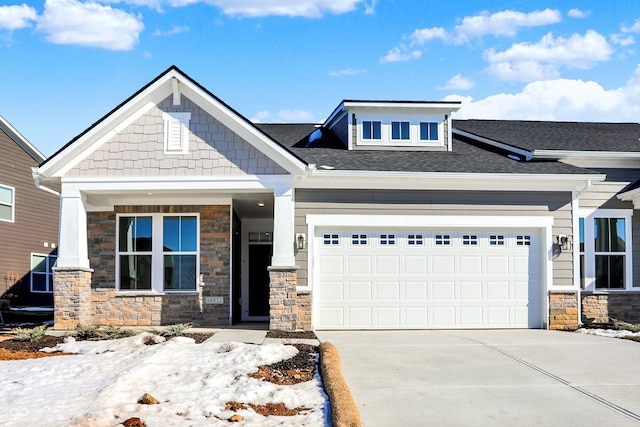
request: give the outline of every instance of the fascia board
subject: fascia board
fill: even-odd
[[[241,117],[197,87],[190,84],[190,82],[186,81],[186,87],[181,87],[181,91],[201,108],[217,119],[223,124],[277,163],[291,174],[300,174],[306,172],[307,166],[283,147],[273,141],[264,134]]]
[[[603,174],[507,174],[439,173],[431,172],[423,173],[401,172],[345,171],[332,171],[315,169],[306,177],[298,177],[295,182],[296,188],[367,189],[461,190],[532,191],[572,191],[581,189],[591,182],[603,181],[607,176]]]
[[[343,101],[343,109],[351,109],[356,110],[360,108],[367,109],[371,108],[374,109],[386,109],[390,110],[397,109],[413,109],[422,110],[426,108],[453,112],[457,111],[462,107],[460,102],[399,102],[389,101],[390,102],[382,101]]]
[[[47,178],[60,177],[86,158],[92,152],[109,139],[145,113],[172,93],[171,79],[177,75],[176,70],[172,70],[157,81],[92,127],[84,134],[56,155],[56,157],[38,168],[39,174]]]
[[[633,190],[622,193],[617,195],[617,198],[621,200],[621,201],[632,202],[634,205],[635,209],[640,209],[640,188],[638,188]]]
[[[5,119],[0,114],[0,129],[4,131],[7,135],[36,161],[39,163],[43,162],[47,158],[36,148]]]
[[[511,145],[500,142],[487,138],[453,128],[451,133],[461,136],[469,138],[488,145],[523,156],[527,161],[531,160],[533,158],[533,154],[531,151],[522,149]]]

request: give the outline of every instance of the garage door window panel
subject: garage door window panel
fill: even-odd
[[[352,234],[351,237],[351,245],[354,246],[368,246],[368,235],[366,234]]]

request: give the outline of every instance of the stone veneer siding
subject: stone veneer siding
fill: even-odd
[[[297,267],[269,267],[270,283],[270,294],[269,298],[270,310],[270,330],[295,331],[310,331],[311,327],[310,294],[297,294]]]
[[[614,319],[631,323],[640,323],[640,292],[630,293],[621,293],[583,292],[581,296],[582,300],[582,312],[581,319],[584,324],[597,323],[609,323]]]
[[[78,325],[91,323],[91,290],[90,286],[92,274],[92,270],[85,269],[54,268],[54,328],[61,330],[74,330]]]
[[[574,291],[561,292],[563,291],[552,291],[549,295],[549,329],[554,330],[563,330],[572,331],[578,329],[579,325],[578,320],[578,293]]]
[[[130,326],[153,326],[187,322],[210,326],[230,325],[230,206],[117,206],[114,212],[91,212],[87,214],[88,234],[88,248],[90,264],[95,271],[91,282],[90,301],[90,319],[86,322],[97,325]],[[150,292],[120,292],[116,290],[115,251],[116,213],[127,214],[172,213],[200,213],[200,272],[205,283],[198,293],[182,294],[171,293],[157,294]],[[204,304],[205,296],[223,296],[223,304]]]

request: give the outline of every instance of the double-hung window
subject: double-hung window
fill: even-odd
[[[631,211],[619,210],[599,210],[579,218],[579,234],[580,276],[581,286],[586,289],[597,290],[621,290],[633,288],[631,274]],[[636,288],[640,291],[640,283]]]
[[[52,269],[55,265],[57,258],[56,254],[41,254],[31,253],[31,292],[40,293],[49,293],[53,292],[53,274]]]
[[[6,186],[4,185],[0,185],[0,221],[14,222],[15,198],[15,191],[13,187]]]
[[[117,255],[118,285],[119,289],[125,291],[152,291],[156,292],[187,291],[195,291],[199,272],[199,216],[194,214],[176,215],[152,214],[148,215],[123,215],[118,217],[118,251]]]

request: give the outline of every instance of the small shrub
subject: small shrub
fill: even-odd
[[[228,353],[232,351],[235,347],[232,343],[226,342],[224,343],[222,343],[218,349],[218,353]]]
[[[183,336],[188,329],[194,326],[194,324],[190,322],[188,323],[182,323],[178,324],[170,325],[165,328],[158,334],[165,337],[170,336]]]
[[[634,333],[640,332],[640,324],[634,324],[614,319],[612,319],[614,324],[618,330],[627,330]]]
[[[15,330],[15,335],[14,339],[18,341],[26,341],[33,342],[38,340],[44,337],[46,328],[45,326],[38,326],[30,329],[26,328],[19,328]]]
[[[99,331],[104,339],[116,339],[129,337],[135,335],[135,331],[128,329],[123,329],[112,326],[109,326]]]
[[[97,327],[92,325],[78,325],[76,328],[76,338],[83,340],[101,340],[101,335]]]

